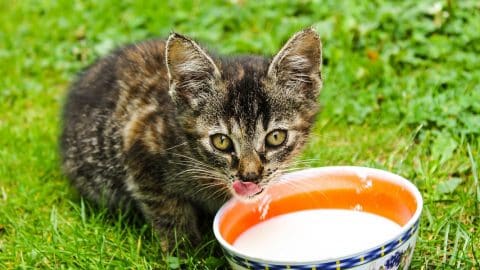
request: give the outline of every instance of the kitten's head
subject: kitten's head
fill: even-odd
[[[292,158],[298,154],[305,142],[318,108],[317,99],[322,84],[321,73],[321,43],[317,33],[311,28],[294,34],[273,59],[251,56],[223,59],[212,56],[190,39],[178,34],[172,34],[167,41],[167,63],[170,81],[170,94],[177,106],[178,117],[198,165],[197,169],[200,176],[208,172],[210,177],[202,185],[221,187],[244,199],[255,198],[287,167]]]

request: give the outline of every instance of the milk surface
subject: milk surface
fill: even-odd
[[[232,245],[245,255],[267,260],[284,261],[311,261],[348,256],[383,243],[397,235],[401,229],[400,225],[384,217],[365,212],[349,210],[323,209],[319,210],[307,210],[281,215],[270,219],[258,224],[241,234]]]

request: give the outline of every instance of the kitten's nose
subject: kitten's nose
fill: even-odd
[[[247,181],[255,182],[259,178],[259,174],[255,172],[248,172],[243,175],[242,176],[242,180]]]
[[[251,155],[240,160],[239,169],[239,175],[241,180],[244,181],[257,182],[261,179],[261,175],[263,171],[263,166],[259,158],[254,155]]]

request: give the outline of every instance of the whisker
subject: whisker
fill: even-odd
[[[275,183],[283,183],[297,190],[302,191],[307,191],[306,193],[310,196],[316,200],[319,198],[315,198],[311,192],[308,192],[312,189],[310,188],[316,188],[317,186],[316,184],[308,181],[288,180],[283,180],[285,179],[280,177],[276,179],[275,178]],[[320,193],[324,198],[328,199],[328,197],[323,193],[325,192],[320,192]]]
[[[200,161],[193,160],[187,159],[181,159],[176,161],[170,161],[173,163],[190,164],[196,165],[198,166],[202,166],[210,168],[214,168]]]
[[[176,153],[174,153],[172,154],[183,158],[194,162],[200,164],[201,164],[212,169],[216,169],[215,168],[207,164],[206,164],[203,162],[192,157]]]
[[[223,195],[223,200],[225,200],[230,193],[228,188],[224,186],[224,187],[220,189],[213,193],[211,199],[217,199],[217,196],[219,199],[219,196]]]
[[[197,189],[192,195],[195,195],[210,188],[213,188],[218,189],[218,187],[221,187],[221,189],[225,188],[225,185],[222,183],[208,183],[210,184],[200,185],[201,188]],[[216,190],[215,192],[217,192]]]
[[[176,145],[165,149],[163,150],[166,151],[172,150],[174,149],[184,145],[188,143],[187,142],[183,142],[181,143]]]

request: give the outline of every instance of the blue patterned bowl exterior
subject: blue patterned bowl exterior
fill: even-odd
[[[344,166],[340,167],[331,167],[317,168],[322,171],[331,169],[334,170],[357,170],[376,173],[380,173],[400,179],[413,190],[417,199],[417,211],[410,221],[402,228],[402,233],[395,238],[382,245],[351,256],[340,258],[315,262],[290,262],[292,263],[266,261],[259,258],[253,258],[245,256],[226,246],[225,241],[219,239],[220,236],[216,228],[219,224],[214,224],[215,235],[221,244],[225,255],[232,268],[241,270],[250,269],[275,270],[286,269],[309,270],[339,270],[350,269],[375,270],[408,269],[412,258],[418,233],[419,220],[423,204],[419,191],[409,181],[391,173],[375,169],[359,167]],[[215,219],[215,223],[217,223],[222,210],[221,208]],[[309,172],[313,171],[317,169],[310,169]]]
[[[418,231],[418,221],[412,228],[396,239],[380,247],[358,255],[342,259],[320,263],[296,264],[277,264],[252,260],[234,254],[225,249],[224,252],[226,257],[233,269],[253,269],[278,270],[283,269],[310,270],[329,270],[352,269],[401,269],[408,269],[413,253]]]

